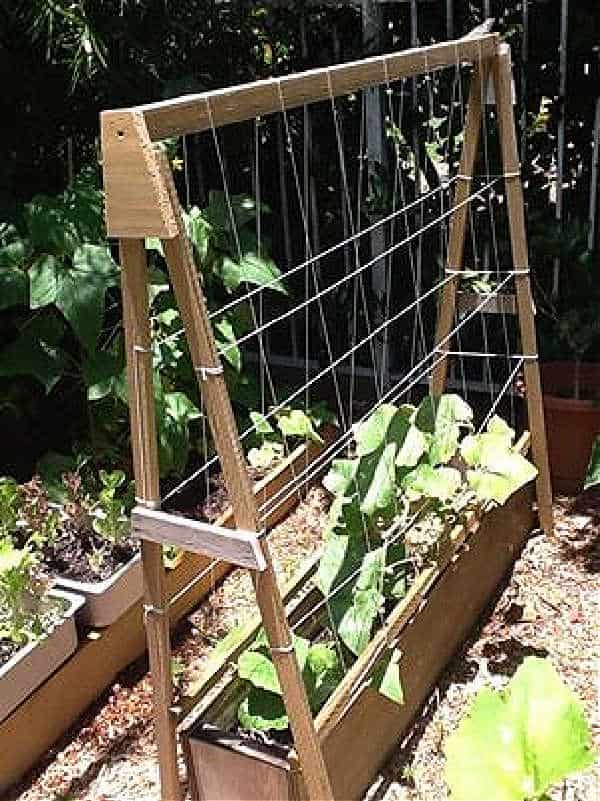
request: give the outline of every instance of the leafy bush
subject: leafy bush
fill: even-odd
[[[572,773],[585,769],[594,762],[590,733],[581,705],[548,660],[528,656],[502,692],[484,688],[478,693],[467,716],[446,742],[445,751],[447,759],[446,778],[454,801],[471,801],[475,799],[501,799],[505,801],[522,801],[547,798],[546,794],[552,786]]]
[[[584,359],[597,360],[600,356],[600,320],[598,313],[600,302],[600,281],[592,252],[588,250],[587,229],[578,223],[570,223],[558,229],[552,226],[539,226],[537,234],[533,237],[532,244],[540,262],[540,280],[537,284],[538,306],[542,314],[540,320],[541,347],[545,359],[573,359],[577,364]],[[561,266],[559,291],[554,296],[550,289],[555,258],[560,260]],[[577,399],[580,395],[578,376],[576,372],[573,394]]]

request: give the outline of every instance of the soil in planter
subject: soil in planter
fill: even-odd
[[[94,583],[106,580],[133,558],[139,549],[139,542],[133,537],[124,537],[116,544],[112,544],[94,531],[90,515],[78,503],[67,503],[64,508],[67,517],[62,519],[51,539],[40,547],[44,570],[49,574],[87,583]],[[229,499],[223,475],[219,472],[210,478],[208,495],[198,501],[198,488],[183,501],[173,507],[173,511],[195,519],[213,522],[229,507]],[[39,479],[35,478],[23,487],[30,498],[36,498],[36,518],[28,528],[35,531],[37,527],[51,512],[44,489]],[[23,547],[31,532],[22,529],[14,535],[16,547]],[[253,481],[260,480],[268,471],[248,467],[248,474]]]
[[[100,582],[110,577],[121,567],[133,558],[138,550],[138,543],[133,538],[127,537],[115,545],[110,545],[89,526],[80,529],[72,521],[66,520],[57,532],[51,544],[46,545],[43,549],[44,564],[50,573],[70,579],[85,582]],[[97,553],[102,553],[96,564],[93,563]]]

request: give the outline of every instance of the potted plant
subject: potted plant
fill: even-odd
[[[559,231],[543,229],[541,234],[532,240],[534,249],[542,258],[542,267],[549,266],[559,259],[561,264],[559,292],[551,293],[542,277],[537,286],[537,301],[539,312],[540,343],[542,354],[541,375],[550,465],[554,489],[572,494],[581,490],[594,439],[600,431],[600,278],[591,254],[587,249],[586,229],[576,224],[570,224]]]
[[[0,721],[4,720],[18,705],[65,661],[77,648],[76,614],[84,602],[82,598],[53,588],[41,570],[39,560],[29,548],[17,549],[7,535],[0,538]],[[0,492],[6,495],[4,486]]]
[[[86,599],[81,621],[91,626],[107,626],[141,597],[142,587],[141,565],[137,543],[130,535],[128,513],[133,504],[132,490],[122,471],[101,471],[98,476],[101,488],[97,494],[85,491],[79,473],[65,473],[63,477],[64,502],[50,503],[47,488],[38,476],[20,486],[11,479],[2,479],[0,493],[4,499],[5,532],[17,546],[31,551],[59,588],[75,592]]]
[[[335,460],[323,483],[332,496],[329,518],[319,563],[294,583],[298,594],[288,608],[294,645],[337,798],[357,798],[414,715],[437,674],[470,627],[532,522],[525,505],[513,505],[513,495],[536,477],[536,470],[514,445],[514,433],[499,417],[492,418],[483,432],[474,433],[471,408],[455,394],[426,399],[418,406],[384,404],[356,428],[346,459]],[[266,639],[258,626],[253,632],[233,632],[224,640],[202,686],[195,688],[200,700],[183,729],[193,798],[251,799],[256,797],[246,777],[255,776],[263,799],[303,798],[298,768],[289,735],[287,712]],[[374,724],[367,741],[351,728]]]

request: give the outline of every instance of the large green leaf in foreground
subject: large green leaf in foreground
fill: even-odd
[[[521,801],[540,798],[554,784],[572,773],[587,768],[595,760],[590,747],[590,734],[581,705],[547,659],[527,657],[502,693],[484,687],[476,697],[469,714],[461,723],[457,731],[449,737],[445,749],[447,760],[446,777],[453,801]]]

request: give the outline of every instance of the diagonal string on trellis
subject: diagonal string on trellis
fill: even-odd
[[[401,241],[392,245],[380,254],[336,281],[326,288],[318,291],[307,300],[301,301],[293,307],[243,335],[233,340],[221,348],[221,353],[244,344],[256,337],[260,337],[263,333],[304,308],[311,303],[320,301],[322,297],[337,289],[356,275],[363,272],[379,260],[388,256],[438,224],[440,220],[433,220]],[[272,418],[280,411],[300,396],[307,386],[311,386],[326,374],[335,373],[337,367],[345,360],[387,327],[418,306],[453,278],[447,277],[409,304],[353,345],[340,356],[332,359],[331,363],[280,402],[275,399],[275,407],[266,412],[265,419]],[[164,495],[164,501],[168,501],[219,460],[216,455]],[[495,177],[480,189],[470,195],[457,206],[445,212],[445,217],[450,216],[457,207],[465,205],[480,197],[482,193],[500,181],[502,177]],[[239,435],[242,441],[259,429],[256,422]],[[341,399],[338,386],[338,401],[341,406]]]

